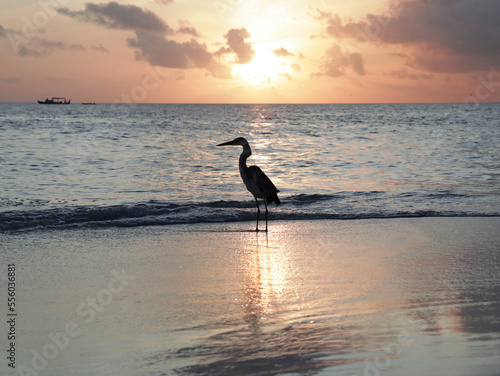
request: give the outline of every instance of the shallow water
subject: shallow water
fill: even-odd
[[[218,222],[254,219],[254,201],[241,182],[237,165],[241,147],[215,148],[217,144],[242,135],[248,138],[254,154],[248,163],[259,165],[278,187],[283,205],[272,209],[274,219],[361,218],[434,215],[500,215],[500,155],[498,147],[500,140],[500,104],[487,104],[471,107],[465,104],[331,105],[146,105],[42,106],[35,104],[5,104],[0,104],[0,158],[1,164],[0,229],[13,230],[37,227],[162,225],[178,223]]]
[[[69,322],[75,322],[79,330],[43,369],[39,375],[269,375],[497,375],[500,364],[500,321],[498,316],[500,296],[500,239],[497,235],[499,218],[407,218],[399,219],[340,221],[275,221],[269,234],[250,232],[247,223],[202,224],[153,227],[66,230],[63,237],[60,230],[32,231],[4,236],[4,260],[16,260],[18,272],[19,309],[22,319],[18,326],[18,363],[29,367],[37,350],[41,354],[52,336],[61,333]],[[125,282],[116,282],[117,272]]]

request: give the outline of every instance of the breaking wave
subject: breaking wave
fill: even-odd
[[[155,201],[141,203],[105,206],[69,206],[18,210],[0,212],[0,231],[18,231],[30,229],[64,229],[80,227],[127,227],[184,224],[249,221],[256,219],[255,201],[227,201],[221,200],[210,202],[174,203]],[[334,195],[322,194],[305,194],[283,197],[280,207],[270,206],[269,219],[282,221],[291,220],[340,219],[348,220],[378,218],[431,217],[458,216],[500,216],[500,211],[490,206],[490,211],[474,210],[474,207],[484,207],[484,205],[471,205],[476,201],[480,201],[481,197],[458,195],[449,192],[423,194],[405,193],[390,196],[384,192],[342,192]],[[451,202],[455,202],[454,210],[449,210]]]

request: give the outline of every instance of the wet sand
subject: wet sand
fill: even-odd
[[[272,221],[269,234],[251,232],[254,224],[250,222],[149,227],[37,231],[2,235],[1,305],[6,307],[7,264],[16,264],[16,370],[10,369],[5,355],[0,360],[0,372],[6,375],[29,374],[58,376],[79,375],[475,375],[500,375],[500,218],[487,218],[431,218],[337,221]],[[2,324],[1,345],[7,347],[7,328]]]

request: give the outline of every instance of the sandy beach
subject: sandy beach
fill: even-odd
[[[65,375],[381,375],[479,375],[492,376],[500,374],[500,236],[500,217],[486,218],[445,218],[379,219],[344,221],[271,221],[269,234],[252,232],[253,222],[121,228],[29,231],[2,236],[2,286],[7,286],[7,264],[16,264],[16,324],[15,369],[10,368],[4,355],[0,361],[1,374]],[[2,349],[8,345],[6,329],[2,329]],[[7,301],[6,288],[2,288],[2,306]]]

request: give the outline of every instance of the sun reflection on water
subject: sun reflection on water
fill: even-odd
[[[267,234],[262,233],[250,236],[244,241],[245,249],[245,253],[242,259],[242,268],[244,272],[244,279],[245,287],[244,291],[245,297],[246,318],[252,326],[258,326],[261,320],[264,320],[272,316],[275,311],[275,306],[285,299],[288,290],[291,286],[292,265],[290,257],[285,246],[280,243],[279,239],[271,237]]]

